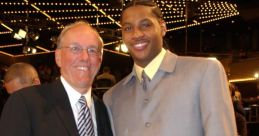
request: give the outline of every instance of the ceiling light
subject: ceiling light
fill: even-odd
[[[120,47],[121,45],[121,51],[125,53],[128,53],[128,49],[125,43],[121,43]]]
[[[13,31],[13,38],[17,39],[18,40],[24,39],[26,36],[27,32],[25,30],[21,29],[17,30],[19,31]]]
[[[30,38],[34,41],[38,40],[40,35],[38,34],[40,33],[33,32],[30,34]]]

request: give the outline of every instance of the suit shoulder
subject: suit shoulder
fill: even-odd
[[[193,66],[196,65],[201,65],[205,66],[208,65],[212,65],[221,66],[222,65],[220,61],[216,59],[212,59],[203,57],[197,57],[183,56],[179,56],[177,62],[180,63],[184,63],[185,65],[188,64]]]
[[[126,80],[131,80],[128,78],[133,78],[131,74],[128,75],[118,82],[108,90],[104,93],[103,98],[103,102],[104,100],[105,104],[109,103],[109,100],[110,102],[112,98],[111,98],[113,94],[115,94],[119,92],[120,91],[122,91],[122,87],[125,86],[126,82],[129,82]]]
[[[132,78],[132,75],[130,74],[128,75],[118,82],[107,91],[108,92],[112,92],[118,90],[120,90],[118,89],[126,83],[124,82],[129,82],[126,80],[129,80],[129,78]]]
[[[11,97],[20,97],[24,100],[28,102],[39,101],[42,99],[47,99],[47,97],[49,97],[51,89],[50,84],[40,84],[42,85],[37,85],[24,88],[18,91],[11,95]]]
[[[50,89],[46,89],[49,88],[49,84],[42,84],[40,85],[36,85],[23,88],[19,91],[15,92],[15,93],[22,94],[26,94],[37,93],[41,91],[46,90],[46,91]]]

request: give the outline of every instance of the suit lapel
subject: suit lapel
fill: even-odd
[[[167,73],[173,73],[175,69],[177,60],[177,55],[174,54],[168,51],[167,51],[159,68],[156,74],[155,73],[155,78],[152,79],[149,84],[149,90],[152,90],[158,86],[156,85],[160,83],[163,78],[166,72]]]
[[[64,125],[64,126],[68,132],[71,136],[77,136],[79,135],[77,129],[76,123],[75,122],[74,117],[71,106],[70,105],[69,99],[66,93],[65,89],[62,84],[60,80],[56,80],[52,85],[51,92],[52,92],[52,96],[51,96],[55,110],[57,111],[58,115],[59,116],[61,121]]]
[[[98,98],[97,98],[93,95],[94,104],[96,117],[97,129],[98,135],[101,135],[102,134],[101,130],[102,132],[102,128],[101,127],[103,126],[100,117],[101,119],[100,111],[101,113],[100,108],[102,107],[100,107],[98,102]]]
[[[178,56],[177,55],[172,53],[169,51],[167,51],[159,68],[159,70],[160,70],[170,73],[174,71],[175,70]]]

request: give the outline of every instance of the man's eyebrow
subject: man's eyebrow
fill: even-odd
[[[80,44],[76,42],[73,42],[69,45],[73,45],[80,46]]]
[[[145,18],[139,21],[142,22],[146,22],[146,21],[150,22],[150,19]]]
[[[123,26],[127,25],[131,25],[131,23],[127,22],[120,24]]]

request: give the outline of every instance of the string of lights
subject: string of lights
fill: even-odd
[[[49,15],[45,12],[43,11],[35,5],[34,4],[30,4],[31,6],[32,7],[41,13],[54,22],[55,22],[59,25],[61,25],[60,22],[59,22],[54,19]],[[28,0],[24,0],[25,3],[26,1],[26,4],[29,4],[29,1]]]
[[[52,13],[59,13],[90,12],[94,12],[98,11],[103,14],[97,16],[103,18],[107,18],[119,26],[121,25],[113,18],[117,18],[121,15],[119,14],[114,14],[110,15],[106,13],[112,11],[119,11],[122,9],[112,8],[100,8],[97,6],[109,6],[109,4],[107,3],[94,3],[89,0],[84,0],[87,2],[85,3],[76,3],[70,2],[58,3],[40,2],[31,4],[35,6],[37,5],[40,6],[44,5],[45,6],[92,6],[93,8],[94,9],[88,8],[90,9],[64,9],[60,10],[56,9],[50,10],[44,10],[28,11],[29,14],[35,13],[35,14],[40,12],[48,17],[47,20],[51,20],[55,21],[60,20],[86,19],[92,18],[96,18],[96,15],[83,16],[65,17],[51,17],[47,14]],[[215,18],[226,17],[231,16],[238,15],[237,5],[232,3],[226,2],[217,2],[207,1],[199,6],[198,8],[199,12],[199,19],[211,19],[215,20]],[[163,14],[176,14],[174,15],[169,15],[165,16],[165,19],[168,19],[168,24],[183,22],[183,18],[185,17],[184,13],[184,9],[187,1],[183,0],[178,0],[180,1],[157,1],[158,5],[162,8]],[[20,10],[22,11],[17,10],[19,11],[4,11],[4,14],[25,14],[28,12]],[[19,2],[1,2],[0,5],[25,5]],[[103,25],[112,24],[114,23],[107,22],[99,23],[99,25]],[[174,29],[172,30],[177,30],[181,28],[182,28],[182,26]],[[193,2],[200,2],[197,0],[190,0]],[[199,24],[203,24],[204,20]],[[19,20],[19,22],[24,22],[21,20]],[[93,23],[94,26],[98,25]],[[40,8],[36,8],[34,9],[38,9]]]
[[[47,30],[61,29],[64,28],[63,23],[65,24],[70,21],[75,20],[84,19],[89,21],[90,25],[97,27],[104,27],[102,28],[113,26],[114,29],[120,29],[119,19],[121,14],[121,8],[112,6],[111,3],[105,2],[94,2],[94,0],[86,0],[82,2],[29,2],[29,0],[23,0],[23,2],[0,2],[0,6],[8,7],[2,10],[4,15],[9,16],[25,16],[25,14],[30,14],[33,18],[31,18],[35,21],[42,22],[41,18],[37,16],[40,14],[45,16],[44,21],[48,21],[53,22],[57,24],[56,26],[51,26],[47,25],[38,29],[40,30],[44,29]],[[162,11],[165,20],[167,25],[168,31],[174,31],[187,28],[201,25],[224,19],[239,15],[237,4],[229,2],[225,0],[220,1],[204,0],[161,0],[156,0],[156,2]],[[5,29],[4,31],[0,31],[0,35],[11,34],[13,30],[11,26],[16,23],[25,24],[29,21],[25,18],[20,18],[18,17],[9,19],[9,22],[1,22],[1,24]],[[195,16],[189,19],[185,10],[187,3],[190,10],[195,9]],[[124,7],[127,2],[132,0],[125,0]],[[26,9],[25,6],[30,6],[30,9]],[[14,6],[18,6],[18,8],[13,9]],[[108,44],[118,44],[112,42]],[[184,22],[189,21],[187,25]],[[195,5],[199,5],[196,8]]]
[[[95,12],[99,10],[93,9],[64,9],[60,10],[54,9],[50,9],[52,10],[42,10],[42,12],[49,13],[72,13],[77,12],[75,13],[82,12]],[[41,12],[39,11],[31,10],[27,11],[23,10],[16,10],[14,11],[5,11],[2,13],[7,14],[28,14],[26,13],[32,14],[36,14]],[[119,9],[103,9],[103,11],[109,11],[107,12],[113,11],[117,11],[117,12],[121,10]]]
[[[93,3],[89,0],[85,0],[85,1],[97,10],[109,19],[120,27],[122,26],[118,23],[120,22],[115,21],[115,19],[114,19],[102,9],[99,8],[98,5],[97,5]]]
[[[7,34],[11,34],[11,31],[2,31],[1,33],[0,31],[0,35]]]

